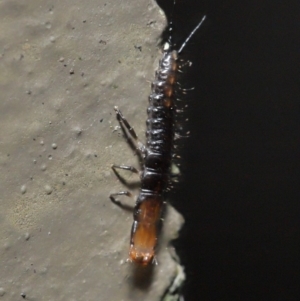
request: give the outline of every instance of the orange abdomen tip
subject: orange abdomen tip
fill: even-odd
[[[138,223],[134,233],[133,234],[131,240],[131,244],[129,254],[130,260],[139,264],[143,265],[147,265],[153,262],[155,254],[155,248],[157,240],[157,229],[156,224],[142,223]]]

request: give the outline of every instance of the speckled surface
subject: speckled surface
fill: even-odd
[[[108,198],[108,194],[124,189],[109,167],[114,163],[138,165],[137,159],[122,137],[113,109],[116,104],[135,128],[139,136],[144,139],[147,99],[160,52],[158,46],[160,34],[165,25],[164,15],[153,0],[131,1],[35,1],[2,0],[0,4],[0,115],[1,134],[0,147],[0,203],[0,300],[70,300],[159,300],[178,273],[178,267],[169,250],[169,240],[175,237],[183,221],[182,217],[170,207],[166,219],[158,257],[159,264],[147,270],[140,270],[126,262],[132,214],[113,205]],[[134,176],[128,175],[129,181],[137,181]]]

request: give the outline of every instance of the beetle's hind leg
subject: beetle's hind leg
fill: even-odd
[[[111,167],[116,175],[120,182],[127,186],[129,188],[135,188],[137,184],[138,183],[132,183],[134,184],[129,183],[118,173],[116,169],[121,169],[125,170],[130,171],[133,173],[140,174],[140,173],[136,168],[132,166],[122,165],[117,165],[113,164]],[[121,196],[126,195],[124,196],[132,197],[132,194],[128,191],[123,191],[119,192],[110,194],[109,198],[113,203],[126,210],[128,210],[132,211],[134,207],[129,205],[124,204],[119,200],[114,197],[119,196]],[[139,183],[138,186],[140,185]]]
[[[109,198],[110,198],[113,203],[119,205],[122,203],[114,197],[117,197],[115,196],[125,195],[129,197],[132,197],[132,194],[128,191],[123,191],[119,192],[110,194]]]
[[[112,202],[113,203],[118,206],[122,208],[123,209],[131,211],[134,209],[134,206],[129,206],[131,205],[124,204],[119,200],[114,197],[118,196],[123,195],[130,197],[132,197],[132,194],[128,191],[121,191],[119,192],[110,194],[110,196],[109,197]]]
[[[126,170],[139,175],[140,178],[141,176],[141,171],[137,170],[136,168],[132,166],[122,165],[117,165],[113,164],[111,167],[113,171],[121,183],[130,189],[134,189],[140,186],[140,181],[138,181],[138,184],[135,180],[133,183],[129,183],[117,170],[118,169]]]

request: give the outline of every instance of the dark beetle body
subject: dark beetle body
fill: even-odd
[[[178,51],[171,49],[172,44],[170,36],[169,43],[165,44],[163,55],[156,72],[155,79],[152,83],[152,89],[149,99],[146,138],[146,145],[144,146],[138,139],[134,130],[129,124],[117,107],[115,109],[120,124],[127,129],[131,137],[136,143],[136,148],[140,153],[143,160],[143,166],[140,174],[141,178],[141,189],[134,208],[134,221],[132,226],[130,243],[129,260],[136,262],[142,265],[147,265],[155,260],[155,250],[160,229],[161,217],[164,207],[164,194],[170,182],[171,167],[175,135],[175,109],[177,77],[179,69],[178,56],[187,43],[201,25],[205,19],[205,15],[187,38]],[[109,195],[111,200],[119,205],[121,203],[114,199],[114,195],[131,195],[127,190]],[[134,167],[113,165],[113,169],[118,168],[133,171],[131,172],[139,173]]]
[[[172,154],[174,142],[174,94],[176,74],[178,67],[176,51],[165,51],[159,65],[155,79],[152,84],[152,91],[149,97],[149,106],[147,110],[148,117],[147,121],[146,142],[146,146],[144,154],[144,159],[143,170],[141,176],[141,188],[134,210],[134,222],[132,228],[131,238],[130,259],[145,265],[152,261],[154,257],[157,240],[159,232],[161,216],[164,205],[163,195],[169,183]]]

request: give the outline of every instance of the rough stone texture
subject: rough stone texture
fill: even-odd
[[[158,45],[160,34],[165,24],[164,16],[153,0],[103,1],[54,0],[36,1],[1,0],[0,5],[0,119],[1,130],[0,151],[0,300],[84,300],[159,300],[178,274],[178,265],[170,253],[169,241],[175,237],[183,221],[181,216],[170,207],[165,222],[158,257],[159,264],[148,269],[140,269],[126,262],[132,214],[112,204],[107,195],[125,189],[109,168],[113,162],[137,166],[137,159],[122,137],[113,109],[116,104],[135,128],[139,136],[144,139],[147,98],[150,90],[149,83],[153,78],[159,56]],[[139,180],[133,176],[123,173],[131,181]]]

